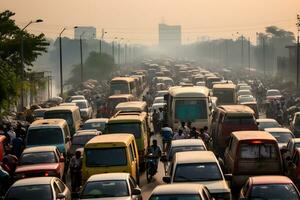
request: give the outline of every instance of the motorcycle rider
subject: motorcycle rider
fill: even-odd
[[[155,161],[155,166],[156,172],[157,170],[159,159],[161,156],[161,150],[159,146],[157,145],[157,141],[155,138],[152,142],[152,145],[148,148],[147,155],[150,155],[151,154]]]

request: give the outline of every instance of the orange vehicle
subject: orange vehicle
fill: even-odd
[[[5,154],[5,147],[6,137],[1,135],[0,138],[0,161],[1,163]]]
[[[300,158],[299,160],[300,154],[300,148],[296,148],[298,149],[295,149],[294,153],[291,159],[288,161],[287,166],[287,177],[288,175],[290,179],[291,178],[299,190],[300,186]]]

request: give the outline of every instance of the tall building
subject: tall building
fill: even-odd
[[[79,39],[81,34],[83,33],[85,34],[81,37],[84,39],[95,39],[96,37],[96,28],[91,26],[78,26],[78,27],[74,29],[74,37],[75,39]]]
[[[169,48],[179,46],[181,45],[181,26],[177,25],[171,25],[173,26],[168,25],[161,23],[163,24],[159,24],[159,45],[162,47]]]

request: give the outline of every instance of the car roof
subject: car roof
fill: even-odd
[[[134,137],[132,134],[125,134],[119,133],[121,134],[108,134],[96,136],[90,140],[88,142],[86,145],[96,143],[125,143],[123,142],[127,143],[131,140],[135,138]]]
[[[24,153],[28,153],[41,152],[45,152],[54,151],[58,148],[55,146],[36,146],[38,147],[33,147],[25,148],[23,152]]]
[[[111,81],[111,82],[116,81],[134,81],[134,78],[132,77],[114,77]]]
[[[171,145],[172,147],[185,146],[205,146],[204,142],[202,141],[204,140],[198,139],[183,139],[179,140],[172,140]]]
[[[217,83],[213,85],[213,89],[235,89],[236,87],[236,85],[231,83],[225,83],[227,82],[223,83]]]
[[[281,127],[277,127],[279,128],[265,128],[264,130],[267,132],[283,132],[292,133],[290,129]]]
[[[143,120],[146,116],[146,113],[144,112],[119,112],[117,113],[109,119],[108,123],[118,123],[122,121],[131,122],[139,122]]]
[[[159,185],[153,190],[152,195],[156,195],[173,194],[199,194],[199,191],[203,190],[204,186],[200,184],[186,183],[176,183],[178,184],[173,184]]]
[[[34,185],[40,185],[51,184],[52,180],[57,178],[53,177],[36,177],[34,178],[27,178],[21,179],[15,182],[12,186],[13,187],[25,186]]]
[[[201,86],[174,86],[169,88],[169,93],[171,96],[178,97],[185,97],[189,96],[194,97],[205,97],[209,96],[209,89],[207,87]]]
[[[99,122],[103,122],[107,123],[108,122],[108,118],[92,118],[94,119],[89,119],[84,122],[86,123],[90,123]]]
[[[284,176],[254,176],[249,178],[251,180],[252,184],[288,184],[293,183],[288,177]]]
[[[255,122],[277,122],[278,123],[275,119],[269,118],[260,118],[255,120],[257,121]]]
[[[238,139],[241,140],[251,140],[256,139],[267,140],[271,140],[276,141],[276,139],[269,133],[265,131],[234,131],[236,132],[232,132],[232,135]]]
[[[93,175],[89,178],[87,182],[97,181],[108,180],[124,180],[128,179],[130,175],[127,173],[105,173],[103,174],[99,174]]]
[[[177,163],[200,163],[213,162],[217,162],[217,160],[213,152],[211,151],[187,151],[185,152],[179,152],[175,154],[175,158]]]
[[[254,114],[254,112],[250,107],[243,105],[224,105],[217,107],[220,108],[224,110],[225,112],[230,113],[249,113]]]

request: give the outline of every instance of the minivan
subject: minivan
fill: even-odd
[[[137,146],[135,140],[134,136],[131,134],[110,134],[104,135],[97,136],[93,138],[85,145],[84,150],[82,168],[82,175],[83,183],[87,181],[89,177],[95,174],[109,173],[116,172],[126,172],[130,174],[135,179],[138,184],[139,182],[139,162]]]
[[[266,175],[282,175],[283,171],[281,155],[277,141],[270,133],[263,131],[238,131],[232,133],[230,137],[228,146],[225,152],[225,169],[226,173],[232,174],[232,179],[231,183],[233,188],[239,188],[242,186],[249,176]]]

